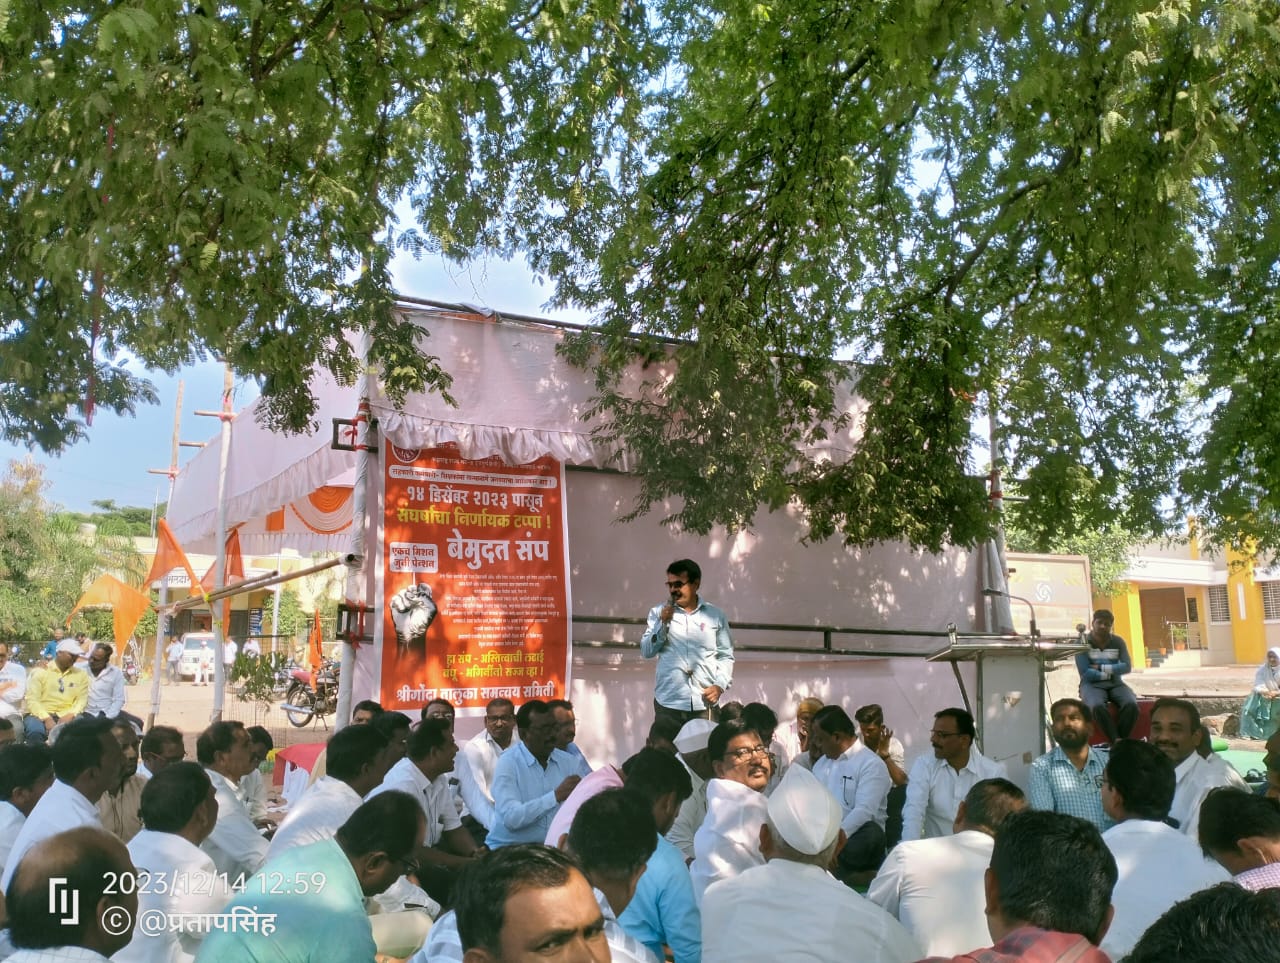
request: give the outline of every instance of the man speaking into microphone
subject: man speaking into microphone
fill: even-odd
[[[658,658],[655,682],[655,718],[669,717],[681,725],[693,718],[714,718],[722,696],[731,684],[734,661],[733,647],[727,619],[721,610],[702,600],[698,594],[701,572],[697,563],[687,558],[670,563],[666,572],[667,603],[652,608],[648,616],[648,625],[640,644],[644,658]]]

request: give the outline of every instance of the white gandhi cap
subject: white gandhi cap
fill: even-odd
[[[715,728],[717,724],[705,719],[692,719],[685,723],[674,740],[674,744],[681,754],[687,754],[708,748],[710,734]]]
[[[838,802],[813,774],[801,766],[796,765],[788,768],[782,780],[769,798],[767,808],[770,821],[784,841],[798,852],[808,855],[820,853],[836,839],[840,829],[843,811]]]

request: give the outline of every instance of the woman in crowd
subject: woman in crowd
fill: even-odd
[[[1253,689],[1240,712],[1240,732],[1242,737],[1266,741],[1280,728],[1280,654],[1280,647],[1268,649],[1265,660],[1255,675]]]

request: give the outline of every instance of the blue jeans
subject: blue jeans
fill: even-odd
[[[23,721],[26,745],[42,745],[47,743],[48,735],[43,721],[32,715],[26,715]]]
[[[1080,698],[1089,708],[1098,727],[1103,733],[1108,742],[1113,743],[1119,739],[1127,738],[1134,728],[1140,716],[1140,711],[1136,696],[1128,686],[1119,681],[1103,684],[1082,681],[1080,685]],[[1107,702],[1116,704],[1118,720],[1113,720]]]

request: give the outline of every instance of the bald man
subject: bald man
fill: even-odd
[[[105,961],[130,942],[138,905],[134,869],[124,844],[100,828],[80,827],[38,841],[24,856],[6,892],[11,941],[19,950],[8,959],[14,963],[36,963],[54,958],[90,962]],[[57,879],[66,880],[65,887],[54,887]]]

